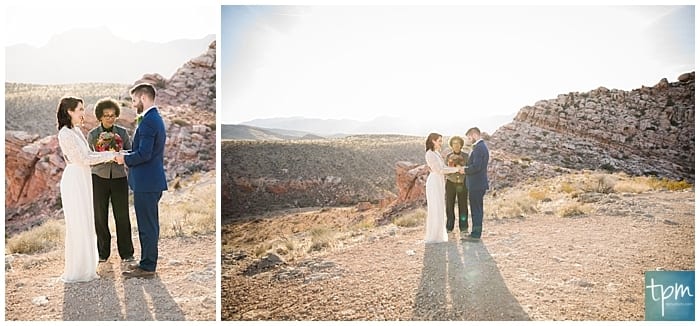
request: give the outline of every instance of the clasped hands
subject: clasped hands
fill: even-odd
[[[124,163],[124,155],[119,153],[115,155],[114,160],[116,162],[121,165],[125,164]]]

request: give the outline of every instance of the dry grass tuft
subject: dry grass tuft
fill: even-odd
[[[537,201],[541,201],[546,199],[547,197],[548,199],[548,192],[545,190],[537,189],[533,189],[528,192],[529,197]]]
[[[659,190],[663,190],[678,191],[693,188],[693,184],[691,184],[684,180],[676,181],[675,180],[663,179],[648,177],[647,182],[652,189]]]
[[[577,202],[569,202],[559,207],[557,211],[558,216],[567,218],[583,216],[591,212],[592,209],[587,205]]]
[[[538,201],[528,193],[523,191],[518,190],[503,197],[499,200],[491,204],[487,209],[495,213],[496,217],[505,218],[513,218],[524,217],[529,214],[537,212]]]
[[[325,248],[332,248],[334,245],[336,240],[335,239],[336,231],[328,227],[323,226],[319,226],[311,229],[309,233],[311,236],[311,244],[307,252],[319,251]]]
[[[415,227],[424,224],[425,219],[427,215],[425,208],[419,208],[399,216],[392,219],[392,223],[400,227]]]
[[[614,192],[619,193],[641,193],[652,190],[652,188],[648,181],[648,178],[644,177],[635,177],[637,178],[627,179],[621,180],[616,183],[614,187]]]
[[[361,230],[367,229],[371,229],[375,227],[376,227],[376,222],[373,216],[369,215],[367,215],[362,218],[359,222],[354,225],[353,226],[354,229],[363,229]]]
[[[160,212],[161,236],[166,237],[179,237],[213,233],[216,229],[216,219],[215,215],[216,203],[215,183],[188,187],[184,187],[181,194],[174,195],[174,199],[169,202],[163,202],[160,206]]]
[[[578,190],[573,184],[567,181],[566,182],[562,182],[560,186],[560,191],[565,193],[567,194],[571,194],[577,192]]]
[[[64,222],[61,220],[50,219],[41,225],[32,229],[16,235],[6,241],[6,252],[11,253],[30,254],[48,252],[62,246],[64,242],[65,230]]]

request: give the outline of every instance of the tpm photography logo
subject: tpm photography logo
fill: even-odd
[[[658,321],[663,320],[694,321],[695,302],[694,298],[695,288],[695,284],[694,271],[647,271],[645,274],[645,320],[651,320]]]

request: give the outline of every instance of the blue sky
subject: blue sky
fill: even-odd
[[[674,82],[681,73],[694,71],[695,23],[694,6],[334,6],[223,6],[221,20],[221,69],[219,73],[221,84],[219,118],[222,123],[239,123],[253,119],[287,116],[303,116],[317,118],[347,118],[367,121],[379,116],[401,116],[415,111],[423,121],[439,121],[448,117],[474,117],[516,113],[521,107],[571,91],[585,92],[601,86],[625,90],[655,85],[662,77]]]

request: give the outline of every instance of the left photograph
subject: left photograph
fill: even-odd
[[[9,321],[53,320],[147,320],[216,321],[216,40],[219,6],[134,3],[111,7],[88,5],[7,6],[6,11],[5,142],[5,319]]]

